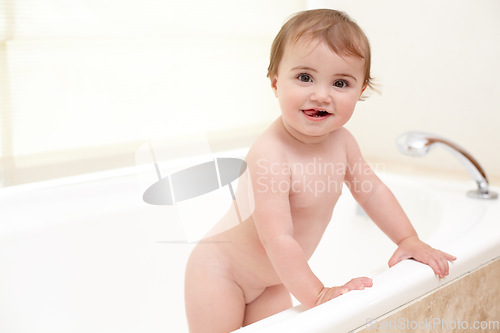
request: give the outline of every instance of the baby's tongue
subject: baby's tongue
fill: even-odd
[[[302,111],[307,115],[310,116],[315,116],[319,115],[319,111],[317,111],[313,109],[310,109]]]

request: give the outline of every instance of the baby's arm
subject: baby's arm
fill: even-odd
[[[437,275],[441,278],[449,274],[449,266],[448,262],[457,259],[451,255],[433,248],[421,241],[411,223],[396,199],[392,193],[382,181],[377,177],[367,163],[363,159],[357,143],[350,133],[346,131],[346,149],[348,166],[347,168],[345,181],[354,197],[370,217],[386,235],[399,246],[389,261],[389,268],[402,260],[412,258],[430,266]]]
[[[350,290],[357,289],[362,289],[366,286],[371,286],[371,280],[367,278],[354,279],[340,287],[326,288],[312,271],[308,264],[306,255],[300,245],[293,236],[293,226],[289,198],[289,190],[283,190],[291,187],[285,184],[290,185],[290,175],[274,168],[273,172],[269,171],[271,166],[258,163],[273,163],[269,161],[277,161],[276,154],[267,159],[260,154],[258,160],[250,155],[247,158],[248,166],[251,173],[255,203],[255,209],[252,216],[261,241],[274,268],[284,285],[297,299],[300,303],[310,308],[325,302]],[[274,162],[274,166],[281,164]]]

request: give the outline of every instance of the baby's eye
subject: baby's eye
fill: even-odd
[[[333,85],[335,86],[333,87],[340,88],[345,88],[349,86],[348,82],[344,80],[339,80],[335,81]]]
[[[301,74],[300,74],[296,77],[302,82],[310,82],[312,81],[312,77],[308,74],[303,73]]]

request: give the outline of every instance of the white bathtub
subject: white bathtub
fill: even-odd
[[[194,245],[188,243],[178,217],[172,207],[148,205],[142,201],[144,168],[137,167],[8,188],[0,189],[0,332],[16,333],[119,332],[188,332],[184,313],[183,282],[186,259]],[[491,260],[500,256],[500,201],[481,201],[467,198],[464,193],[475,184],[443,181],[392,174],[380,174],[404,206],[421,237],[432,245],[457,256],[448,277],[442,280],[437,279],[430,268],[413,261],[405,261],[388,270],[386,263],[396,247],[365,216],[346,190],[336,208],[332,221],[319,247],[309,263],[325,285],[339,285],[358,275],[373,277],[374,286],[368,290],[351,292],[306,312],[299,306],[244,328],[240,332],[345,332],[364,325],[369,318],[375,318]],[[225,157],[242,157],[243,151],[226,153]]]

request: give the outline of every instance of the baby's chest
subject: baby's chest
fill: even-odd
[[[320,200],[319,204],[332,203],[336,202],[341,193],[346,170],[345,163],[340,163],[316,161],[317,162],[305,163],[300,166],[291,170],[290,185],[290,198],[295,200],[300,205],[309,205],[318,204],[318,200]]]

